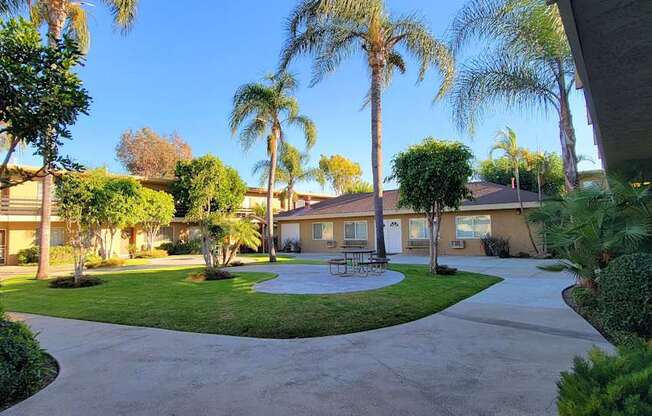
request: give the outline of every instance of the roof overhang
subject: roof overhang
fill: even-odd
[[[628,174],[641,174],[646,177],[652,177],[652,37],[649,32],[652,25],[652,1],[628,0],[548,0],[548,4],[557,4],[572,51],[585,97],[590,120],[594,128],[595,141],[605,169],[622,171]]]

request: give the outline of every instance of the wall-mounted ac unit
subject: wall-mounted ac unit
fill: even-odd
[[[463,249],[465,246],[465,241],[463,240],[454,240],[450,241],[450,247],[454,249]]]

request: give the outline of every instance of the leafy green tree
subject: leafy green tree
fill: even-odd
[[[143,188],[141,192],[142,204],[142,211],[139,223],[145,233],[147,242],[147,250],[153,251],[154,240],[161,227],[169,225],[174,217],[175,211],[175,207],[173,197],[169,193],[162,191],[158,191],[147,188]]]
[[[87,114],[91,100],[78,77],[71,69],[82,62],[83,56],[71,39],[67,38],[50,47],[42,45],[40,33],[28,22],[20,18],[0,23],[0,98],[0,136],[5,157],[0,168],[0,190],[42,176],[47,165],[62,169],[77,169],[78,165],[59,154],[63,139],[72,138],[69,126],[75,123],[79,114]],[[45,165],[35,172],[13,169],[9,172],[8,165],[14,153],[19,149],[28,146],[33,148],[35,154],[43,158]]]
[[[472,196],[467,186],[468,180],[473,173],[472,164],[473,156],[470,149],[461,143],[434,139],[429,137],[419,144],[411,146],[405,151],[399,153],[392,159],[392,174],[391,179],[396,179],[399,185],[399,196],[398,207],[410,207],[416,212],[424,213],[428,222],[430,249],[430,259],[429,266],[432,273],[437,274],[439,266],[438,261],[438,252],[439,236],[442,213],[448,209],[454,210],[458,209],[463,200]]]
[[[552,196],[558,196],[564,191],[564,177],[562,161],[560,157],[555,153],[532,152],[524,149],[524,155],[523,159],[519,161],[519,168],[521,189],[540,194],[540,200],[543,195]],[[514,175],[514,170],[511,161],[506,157],[500,157],[487,159],[480,162],[477,173],[482,180],[507,186],[511,186]]]
[[[371,107],[372,160],[376,233],[376,245],[379,256],[386,256],[383,227],[382,120],[381,94],[390,84],[395,70],[404,73],[407,66],[400,49],[413,56],[419,62],[418,81],[424,80],[427,72],[432,66],[436,66],[444,79],[436,98],[441,98],[453,82],[454,68],[453,60],[446,45],[435,38],[425,24],[413,14],[395,18],[390,15],[383,0],[301,0],[289,17],[287,42],[282,53],[280,67],[285,70],[294,58],[304,53],[314,57],[312,86],[320,81],[329,73],[333,72],[341,62],[356,52],[361,53],[368,65],[370,76],[370,89],[368,97]]]
[[[318,180],[323,186],[327,181],[338,196],[346,192],[344,191],[354,184],[361,181],[362,171],[360,164],[338,154],[328,157],[322,154],[319,163],[319,171]]]
[[[65,223],[68,241],[73,248],[74,268],[74,279],[76,284],[82,278],[85,266],[86,253],[91,249],[94,236],[93,232],[94,216],[93,202],[95,194],[98,190],[95,182],[87,175],[76,173],[66,173],[57,179],[55,192],[58,202],[58,215]]]
[[[574,62],[557,7],[542,0],[471,0],[456,16],[451,29],[453,50],[459,51],[465,45],[475,39],[486,39],[486,47],[481,48],[482,53],[460,67],[451,97],[454,118],[460,128],[473,132],[477,120],[496,103],[504,103],[507,107],[525,110],[553,110],[558,114],[560,139],[564,169],[566,190],[573,190],[578,184],[576,140],[569,100],[574,85]]]
[[[90,43],[90,35],[88,29],[86,8],[91,3],[66,0],[2,0],[4,4],[0,8],[0,13],[3,9],[7,12],[14,13],[20,12],[21,6],[27,6],[32,20],[37,26],[46,25],[49,45],[55,47],[65,35],[77,42],[83,50],[87,49]],[[51,173],[52,167],[48,162],[47,158],[44,158],[43,183],[39,245],[40,253],[37,278],[46,278],[49,273],[49,254],[50,226],[52,206],[52,187],[53,177]],[[130,29],[135,19],[138,0],[103,0],[103,4],[110,9],[114,24],[125,32]],[[56,136],[48,139],[56,141]]]
[[[529,220],[541,225],[541,234],[549,249],[562,259],[561,266],[576,277],[578,285],[582,287],[595,288],[598,274],[617,256],[650,250],[652,246],[652,193],[649,185],[635,185],[613,178],[608,178],[608,187],[579,188],[557,200],[546,201],[543,206],[530,214]]]
[[[284,128],[288,126],[296,126],[303,130],[307,149],[312,147],[316,139],[316,128],[313,122],[307,117],[299,113],[299,105],[293,94],[297,86],[296,80],[289,73],[283,72],[273,76],[267,77],[265,83],[251,83],[243,85],[236,91],[233,101],[233,108],[230,119],[230,125],[233,135],[238,134],[242,146],[247,149],[260,140],[264,139],[269,157],[269,169],[267,191],[267,207],[273,206],[274,186],[277,180],[276,176],[278,153],[278,146],[285,142]],[[276,253],[274,243],[273,210],[268,210],[266,220],[268,228],[267,236],[270,262],[276,262]]]
[[[280,156],[278,160],[276,175],[276,182],[286,185],[281,195],[287,200],[288,209],[292,209],[296,198],[295,187],[298,183],[319,179],[319,170],[316,168],[307,167],[310,157],[308,153],[301,152],[289,143],[283,143],[280,147]],[[261,183],[267,182],[270,170],[269,168],[270,160],[261,160],[255,164],[252,173],[260,176]]]
[[[495,142],[490,151],[490,158],[494,152],[499,151],[503,153],[504,157],[508,159],[513,170],[516,184],[516,193],[521,215],[525,222],[531,244],[537,255],[539,250],[535,242],[530,225],[525,216],[523,203],[521,195],[520,172],[519,166],[524,159],[525,153],[523,149],[519,147],[515,131],[508,127],[505,130],[501,130],[497,133]]]
[[[141,221],[143,214],[142,185],[132,178],[105,177],[101,182],[101,187],[96,190],[93,201],[93,207],[96,223],[95,231],[101,242],[101,253],[104,260],[110,259],[114,253],[115,236],[123,229],[137,224]]]
[[[176,174],[183,174],[183,178],[178,178],[177,193],[182,184],[187,187],[182,193],[186,200],[188,210],[186,214],[186,220],[199,224],[202,253],[207,268],[213,268],[219,265],[219,246],[222,236],[216,222],[223,215],[233,213],[241,206],[247,187],[235,169],[225,165],[216,157],[208,155],[188,161],[179,162]]]
[[[373,192],[373,185],[365,181],[358,180],[345,188],[343,194],[347,194],[370,193]]]

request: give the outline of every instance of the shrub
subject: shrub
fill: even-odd
[[[455,275],[457,271],[457,268],[450,267],[446,265],[439,265],[437,268],[437,274],[440,275]]]
[[[497,256],[501,258],[506,258],[510,257],[509,239],[500,237],[496,237],[489,235],[487,235],[481,239],[482,245],[484,251],[487,256]]]
[[[282,242],[284,243],[283,244],[281,250],[282,252],[295,253],[300,253],[301,251],[301,245],[299,240],[295,239],[287,239]]]
[[[73,249],[71,246],[52,246],[49,255],[51,264],[55,265],[60,264],[68,264],[74,262]],[[33,264],[38,262],[39,252],[38,247],[35,246],[20,250],[17,254],[17,261],[19,265]]]
[[[645,254],[641,253],[621,256],[612,261],[601,273],[599,279],[600,291],[599,300],[605,326],[612,331],[626,331],[647,339],[652,338],[652,254]]]
[[[164,243],[157,247],[157,249],[165,250],[169,255],[178,255],[197,254],[201,254],[201,242],[198,240],[192,240],[188,242]]]
[[[581,288],[577,287],[572,290],[571,295],[573,300],[579,308],[594,308],[597,304],[597,299],[595,294],[592,290],[585,288]]]
[[[612,415],[635,416],[652,414],[652,393],[650,389],[652,385],[652,348],[641,344],[634,348],[620,348],[618,355],[612,356],[606,354],[596,348],[589,352],[588,360],[579,357],[575,357],[573,370],[569,372],[562,372],[558,387],[558,397],[557,404],[559,416],[591,416]]]
[[[41,386],[43,376],[42,371],[44,364],[44,355],[35,337],[25,324],[0,320],[0,408],[35,393]]]
[[[230,279],[234,277],[230,272],[219,268],[206,268],[200,272],[194,273],[189,275],[189,279],[196,282],[207,281],[221,280]]]
[[[158,258],[167,257],[169,253],[165,250],[158,248],[160,249],[147,250],[139,251],[134,254],[134,258],[140,258],[138,259],[149,258]]]
[[[96,277],[92,276],[83,276],[78,280],[76,282],[73,276],[67,276],[65,277],[60,277],[49,282],[49,287],[54,288],[59,288],[63,289],[70,288],[76,288],[89,287],[99,285],[104,283],[104,281]]]
[[[90,269],[98,268],[113,267],[122,267],[125,263],[125,259],[117,257],[113,257],[109,259],[91,262],[87,261],[86,267]]]

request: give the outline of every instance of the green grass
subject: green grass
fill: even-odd
[[[414,320],[437,312],[498,282],[501,278],[463,272],[447,277],[431,277],[424,266],[392,265],[391,269],[404,273],[406,278],[398,284],[372,291],[331,295],[287,295],[256,293],[252,285],[275,277],[270,273],[237,272],[237,268],[231,269],[237,277],[229,280],[195,283],[186,281],[188,274],[199,268],[182,268],[126,272],[102,275],[103,285],[79,289],[49,289],[46,282],[20,278],[4,281],[0,292],[6,310],[68,318],[196,332],[255,337],[280,338],[311,337],[349,333],[394,325]]]

